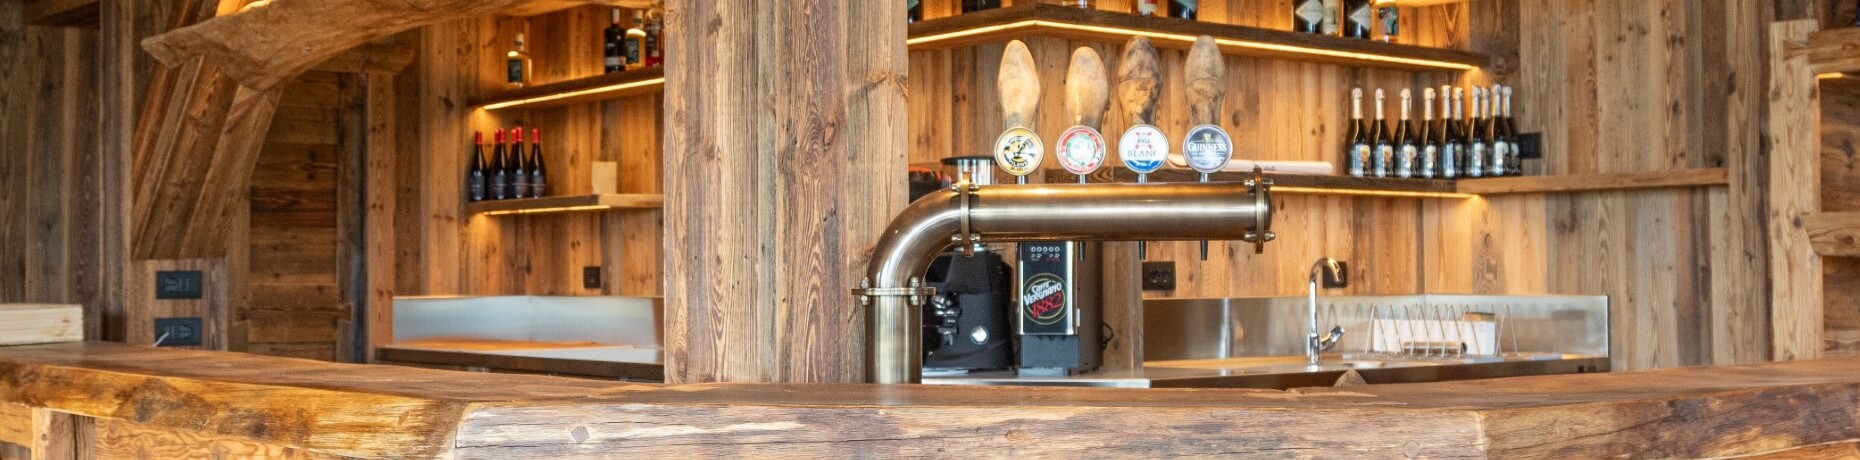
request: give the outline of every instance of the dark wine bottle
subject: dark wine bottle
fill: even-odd
[[[1170,0],[1169,14],[1173,17],[1183,19],[1192,20],[1196,20],[1198,16],[1198,0]]]
[[[906,0],[907,8],[907,23],[914,23],[922,20],[922,0]]]
[[[1412,178],[1415,174],[1415,165],[1419,156],[1420,142],[1419,133],[1414,126],[1411,115],[1413,98],[1411,89],[1403,88],[1400,93],[1401,103],[1401,116],[1395,139],[1396,151],[1394,162],[1394,176],[1402,178]]]
[[[505,133],[500,129],[494,131],[493,152],[490,159],[491,163],[490,174],[488,185],[490,199],[497,200],[508,199],[510,179],[508,175],[509,171],[506,161]]]
[[[1396,147],[1393,134],[1385,116],[1385,91],[1377,88],[1375,98],[1375,120],[1371,127],[1371,137],[1374,144],[1374,152],[1370,168],[1372,177],[1388,177],[1391,172],[1391,165],[1395,152]]]
[[[645,60],[643,66],[647,68],[663,66],[663,21],[662,12],[655,11],[647,14],[647,20],[644,27],[646,34],[644,45]]]
[[[963,0],[961,6],[961,13],[968,13],[997,8],[1000,7],[1000,0]]]
[[[1471,132],[1468,141],[1468,152],[1464,172],[1465,177],[1477,178],[1486,175],[1486,162],[1490,155],[1491,150],[1483,111],[1485,107],[1485,90],[1480,87],[1474,87],[1472,91],[1470,126]]]
[[[1292,10],[1293,30],[1298,32],[1313,33],[1323,33],[1322,29],[1326,10],[1322,0],[1297,0]]]
[[[1505,86],[1503,90],[1502,117],[1502,126],[1506,141],[1509,147],[1508,151],[1510,156],[1507,162],[1509,169],[1507,174],[1516,176],[1523,174],[1522,168],[1520,147],[1518,139],[1520,134],[1512,114],[1512,96],[1515,88],[1511,86]]]
[[[486,166],[484,162],[484,153],[482,132],[474,132],[474,146],[469,161],[467,183],[468,200],[474,202],[486,200]]]
[[[510,175],[512,179],[511,196],[518,199],[533,197],[530,192],[529,181],[530,177],[525,156],[524,130],[519,126],[511,129],[512,148],[510,152],[512,158]]]
[[[531,153],[528,163],[530,178],[530,196],[535,197],[547,197],[547,185],[540,133],[540,129],[531,129]]]
[[[1362,177],[1367,174],[1368,165],[1372,154],[1373,145],[1368,136],[1368,128],[1364,120],[1362,106],[1363,92],[1362,88],[1355,88],[1352,92],[1352,121],[1346,133],[1344,151],[1349,170],[1349,176]]]
[[[621,25],[621,11],[618,7],[611,10],[611,23],[603,32],[604,43],[603,47],[604,59],[604,73],[614,73],[624,71],[626,66],[623,41],[624,35],[624,29]]]
[[[1343,0],[1343,35],[1350,38],[1367,39],[1371,38],[1374,30],[1373,17],[1370,0]]]
[[[1439,160],[1443,142],[1442,129],[1438,125],[1434,115],[1434,103],[1436,99],[1436,90],[1430,87],[1424,89],[1423,118],[1421,126],[1422,133],[1420,142],[1421,148],[1416,167],[1418,177],[1430,179],[1435,178],[1439,173]]]

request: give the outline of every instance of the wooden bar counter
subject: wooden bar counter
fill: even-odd
[[[282,458],[684,458],[722,456],[1152,456],[1175,455],[1293,457],[1474,458],[1647,458],[1855,454],[1851,443],[1860,437],[1860,358],[1426,384],[1378,385],[1292,390],[1149,390],[788,384],[645,385],[550,377],[485,374],[322,362],[221,352],[170,350],[102,343],[70,343],[0,348],[0,444],[0,457],[22,456],[35,447],[42,458],[169,458],[213,455]]]

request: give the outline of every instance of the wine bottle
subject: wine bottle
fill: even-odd
[[[531,83],[532,73],[532,61],[527,53],[525,37],[521,32],[515,35],[514,47],[506,54],[507,86],[511,88],[521,88]]]
[[[531,129],[531,153],[528,163],[529,174],[530,196],[535,197],[547,197],[547,187],[546,172],[539,129]]]
[[[533,196],[530,192],[528,165],[525,156],[524,132],[522,126],[511,129],[512,148],[510,151],[513,161],[511,165],[512,170],[511,175],[512,181],[511,194],[513,198],[529,198]]]
[[[1363,117],[1362,102],[1364,91],[1360,88],[1355,88],[1352,92],[1352,121],[1346,133],[1345,155],[1349,170],[1349,176],[1362,177],[1366,175],[1368,164],[1372,155],[1373,144],[1368,137],[1368,129]]]
[[[1375,121],[1371,128],[1375,151],[1371,163],[1371,172],[1374,177],[1388,177],[1391,172],[1396,147],[1393,134],[1385,116],[1386,97],[1384,89],[1377,89],[1375,95]]]
[[[469,160],[467,184],[468,200],[474,202],[486,200],[486,166],[484,162],[484,153],[482,132],[474,132],[474,146]]]
[[[1000,0],[963,0],[961,8],[962,13],[968,13],[997,8],[1000,7]]]
[[[1432,179],[1438,175],[1439,159],[1443,139],[1441,135],[1442,130],[1438,127],[1434,115],[1434,104],[1436,97],[1436,90],[1430,87],[1424,89],[1423,118],[1421,129],[1420,153],[1417,162],[1417,175],[1423,178]]]
[[[1471,133],[1468,143],[1468,153],[1465,167],[1464,176],[1474,178],[1485,176],[1486,162],[1490,155],[1490,143],[1483,111],[1485,107],[1485,90],[1481,87],[1474,87],[1472,91],[1471,104],[1471,115],[1469,122]]]
[[[604,58],[604,73],[614,73],[624,71],[626,62],[623,47],[624,30],[621,25],[621,12],[620,8],[613,8],[610,13],[611,23],[603,32],[604,42],[603,50]]]
[[[907,8],[907,23],[914,23],[922,20],[922,7],[921,0],[906,0]]]
[[[1396,148],[1394,163],[1394,176],[1402,178],[1412,178],[1415,174],[1415,166],[1419,152],[1419,137],[1411,118],[1412,106],[1412,93],[1410,89],[1405,88],[1400,91],[1401,105],[1401,116],[1395,142]]]
[[[663,65],[663,19],[662,12],[655,11],[648,14],[645,29],[646,34],[644,39],[645,59],[643,67],[650,68]]]
[[[1508,163],[1511,169],[1510,175],[1522,175],[1521,149],[1519,142],[1520,132],[1512,115],[1512,97],[1515,87],[1508,86],[1504,88],[1503,103],[1503,113],[1504,127],[1508,142],[1510,146],[1509,150],[1511,157]]]
[[[1156,16],[1160,8],[1160,0],[1134,0],[1134,11],[1141,16]]]
[[[1487,120],[1487,131],[1490,138],[1491,150],[1487,166],[1487,175],[1495,177],[1507,175],[1510,169],[1509,161],[1511,156],[1509,138],[1505,132],[1503,123],[1500,116],[1501,96],[1504,87],[1500,85],[1494,85],[1491,89],[1488,97]]]
[[[505,133],[500,129],[494,131],[493,152],[490,159],[491,163],[491,169],[489,181],[489,197],[493,200],[509,199],[509,189],[510,179],[508,175],[509,171],[506,161],[506,146],[504,141]]]
[[[1380,32],[1379,39],[1385,42],[1394,42],[1399,34],[1399,11],[1394,0],[1375,0],[1375,14],[1379,27]]]
[[[1322,33],[1322,27],[1324,16],[1324,9],[1323,0],[1297,0],[1292,11],[1293,21],[1293,30],[1298,32],[1315,33]]]
[[[646,32],[642,29],[644,21],[642,12],[635,10],[633,17],[633,25],[625,31],[623,46],[626,62],[626,68],[630,70],[644,67],[644,53]]]
[[[1170,0],[1170,16],[1177,18],[1191,20],[1196,20],[1198,16],[1198,0]]]
[[[1444,132],[1443,141],[1443,149],[1439,171],[1441,177],[1447,179],[1459,178],[1465,155],[1465,134],[1461,126],[1464,90],[1447,85],[1442,86],[1442,99],[1446,107],[1443,111],[1442,122]]]
[[[1367,39],[1371,38],[1374,29],[1370,0],[1343,0],[1343,35],[1350,38]]]
[[[1327,35],[1337,35],[1341,33],[1340,19],[1340,4],[1341,0],[1321,0],[1324,10],[1320,33]]]

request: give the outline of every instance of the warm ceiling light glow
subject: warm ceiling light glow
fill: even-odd
[[[662,77],[652,79],[569,92],[559,93],[512,101],[489,104],[482,108],[486,110],[495,110],[518,106],[529,105],[552,101],[604,93],[625,91],[633,89],[664,84],[666,80]]]
[[[489,211],[481,213],[479,215],[490,216],[520,214],[533,214],[584,211],[596,211],[613,209],[613,206],[603,205],[585,205],[581,206],[575,206],[509,210]]]
[[[1478,196],[1473,194],[1446,192],[1421,192],[1342,189],[1284,186],[1272,186],[1271,191],[1275,193],[1299,194],[1337,195],[1388,197],[1409,198],[1440,198],[1463,199],[1474,198]]]
[[[1843,78],[1845,74],[1837,72],[1831,73],[1822,73],[1817,75],[1817,78],[1822,80],[1829,79],[1836,79]]]
[[[920,37],[907,40],[908,45],[918,45],[1024,28],[1047,28],[1113,35],[1141,36],[1155,40],[1165,40],[1192,44],[1197,36],[1117,27],[1078,24],[1043,20],[1027,20],[1012,23],[967,29]],[[1352,52],[1223,38],[1216,38],[1215,42],[1222,46],[1263,50],[1285,53],[1379,62],[1404,65],[1459,70],[1473,70],[1478,66],[1459,63]]]

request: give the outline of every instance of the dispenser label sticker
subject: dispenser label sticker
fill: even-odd
[[[995,148],[996,164],[1011,175],[1018,176],[1026,176],[1037,170],[1042,162],[1044,154],[1044,146],[1037,134],[1023,126],[1007,129],[998,139]]]
[[[1163,165],[1169,152],[1168,139],[1159,129],[1152,125],[1140,124],[1132,127],[1124,133],[1120,140],[1119,153],[1126,167],[1139,174],[1147,174],[1159,170]]]
[[[1076,175],[1088,175],[1101,167],[1107,154],[1107,145],[1105,139],[1096,129],[1083,125],[1070,128],[1061,135],[1056,146],[1056,158],[1064,169]]]
[[[1060,277],[1050,274],[1039,274],[1028,280],[1024,289],[1022,302],[1024,319],[1031,325],[1050,326],[1063,324],[1067,314],[1064,284]],[[1023,330],[1030,331],[1047,328],[1027,327]]]
[[[1233,143],[1227,132],[1215,125],[1200,125],[1191,129],[1183,143],[1183,154],[1190,168],[1202,173],[1214,173],[1225,169],[1231,160],[1233,152]]]

